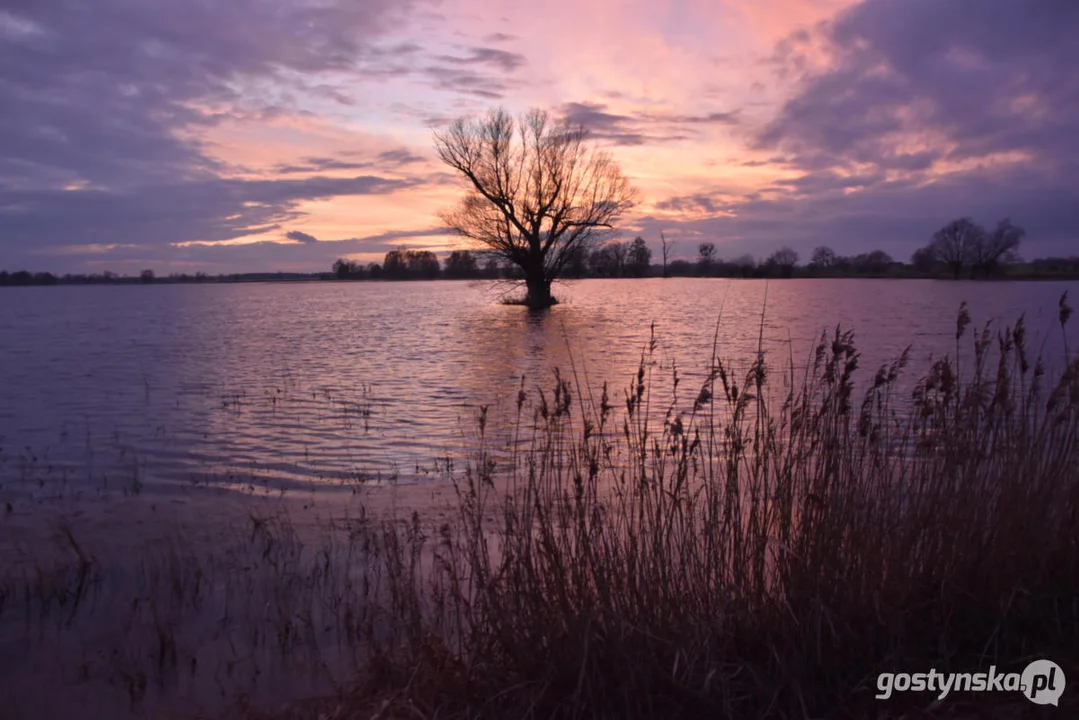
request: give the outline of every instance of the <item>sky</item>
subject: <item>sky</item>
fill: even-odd
[[[843,255],[881,249],[904,261],[948,221],[966,215],[987,226],[1007,216],[1027,230],[1022,256],[1079,255],[1079,1],[1062,0],[344,0],[6,0],[0,6],[0,268],[64,272],[326,271],[338,257],[371,263],[399,246],[445,252],[463,247],[437,219],[463,195],[461,184],[434,156],[433,132],[456,118],[502,107],[515,113],[536,107],[587,126],[594,142],[610,151],[640,192],[640,204],[619,224],[621,237],[644,236],[658,257],[660,231],[675,243],[672,257],[693,258],[699,242],[715,242],[720,257],[763,256],[786,244],[807,259],[815,245],[827,245]]]

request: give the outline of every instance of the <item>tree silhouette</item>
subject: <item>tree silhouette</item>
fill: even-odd
[[[637,277],[643,277],[649,274],[651,263],[652,253],[646,242],[642,237],[638,236],[633,240],[628,249],[627,268],[631,275]]]
[[[713,268],[716,261],[716,248],[713,242],[705,242],[698,245],[698,274],[707,276],[712,274]]]
[[[661,230],[662,262],[663,270],[662,268],[663,277],[665,278],[669,277],[668,266],[669,253],[671,249],[672,243],[667,240],[663,232]]]
[[[981,233],[972,249],[972,255],[971,259],[972,271],[988,276],[995,274],[1000,268],[1001,262],[1010,262],[1016,260],[1018,248],[1025,233],[1024,229],[1013,224],[1008,217],[999,222],[991,233]]]
[[[434,252],[400,248],[386,253],[382,267],[382,274],[392,279],[434,279],[440,274],[440,264]]]
[[[789,247],[785,246],[775,251],[764,263],[769,268],[773,268],[777,269],[781,277],[788,278],[792,276],[794,267],[797,263],[799,259],[798,253]]]
[[[984,237],[985,231],[969,218],[961,218],[950,223],[935,233],[933,237],[932,247],[934,256],[947,265],[956,279],[960,278],[963,269],[971,260],[974,255],[975,249]]]
[[[814,249],[809,266],[815,269],[828,269],[835,265],[837,258],[836,254],[829,246],[819,246]]]
[[[442,219],[453,231],[496,253],[521,269],[527,290],[526,305],[536,310],[555,304],[550,287],[574,256],[574,248],[588,245],[633,206],[636,195],[617,163],[607,154],[588,146],[585,128],[564,122],[553,122],[545,111],[533,110],[516,120],[499,108],[480,119],[462,118],[434,136],[439,159],[458,173],[466,188],[466,196],[456,208],[443,214]]]
[[[868,253],[861,253],[850,260],[855,270],[860,273],[873,274],[880,274],[885,273],[894,261],[892,257],[886,252],[879,250],[875,250]]]
[[[474,255],[467,250],[455,250],[450,253],[445,263],[445,274],[447,278],[463,279],[466,278],[475,278],[479,276],[479,271],[478,264]]]
[[[362,268],[359,263],[342,258],[338,258],[332,265],[332,271],[338,279],[360,278],[362,274]]]
[[[590,256],[590,264],[594,273],[601,277],[621,277],[625,274],[628,252],[628,247],[625,242],[614,241],[595,247]]]

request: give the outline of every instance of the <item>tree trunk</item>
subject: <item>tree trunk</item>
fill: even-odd
[[[525,300],[526,304],[530,309],[537,310],[549,308],[556,303],[551,294],[551,281],[545,277],[545,274],[541,271],[531,271],[526,274],[526,282],[527,294]]]

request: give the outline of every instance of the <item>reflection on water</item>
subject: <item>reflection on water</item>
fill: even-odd
[[[563,303],[543,314],[500,304],[486,286],[459,282],[23,288],[4,290],[0,307],[0,474],[16,475],[29,456],[73,477],[122,472],[181,480],[205,478],[246,483],[255,478],[304,484],[438,478],[440,458],[467,448],[479,406],[488,405],[495,430],[512,420],[518,388],[550,387],[554,367],[596,389],[608,381],[616,400],[635,372],[655,324],[658,392],[669,392],[670,369],[677,367],[688,402],[707,372],[715,339],[719,356],[744,371],[761,343],[773,367],[803,366],[819,334],[839,324],[855,330],[865,376],[913,343],[911,375],[924,369],[929,354],[955,353],[955,312],[967,300],[976,323],[1012,321],[1025,311],[1031,335],[1051,359],[1063,356],[1056,302],[1066,288],[1079,298],[1079,283],[945,283],[929,281],[787,280],[656,280],[568,282],[558,290]]]

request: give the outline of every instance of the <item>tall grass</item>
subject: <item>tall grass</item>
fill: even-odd
[[[877,673],[1020,668],[1035,657],[1050,657],[1074,672],[1079,634],[1079,360],[1069,360],[1052,383],[1041,358],[1029,358],[1025,325],[972,331],[973,366],[956,362],[971,320],[964,305],[956,321],[957,355],[935,361],[906,401],[894,392],[910,353],[877,370],[860,402],[853,396],[859,355],[850,332],[824,334],[804,368],[789,360],[785,383],[776,383],[761,354],[745,375],[735,377],[715,354],[704,383],[690,389],[692,402],[684,411],[677,376],[661,427],[651,418],[654,340],[616,409],[605,386],[597,399],[575,378],[556,377],[552,392],[518,396],[518,449],[504,468],[482,449],[459,482],[460,522],[429,539],[393,534],[385,568],[393,590],[389,635],[352,697],[358,708],[381,696],[384,712],[394,708],[423,717],[862,717],[891,711],[874,698]],[[405,561],[432,544],[433,564],[425,573],[407,571]],[[904,701],[927,708],[935,697],[914,692]],[[1070,312],[1061,298],[1061,329]]]

